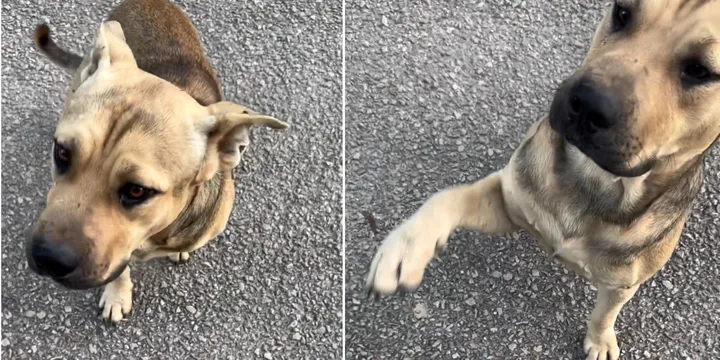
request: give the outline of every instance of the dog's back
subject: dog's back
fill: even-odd
[[[217,76],[207,61],[199,37],[187,15],[167,0],[126,0],[110,13],[108,20],[118,21],[122,26],[127,43],[132,51],[139,68],[172,83],[185,91],[203,105],[213,104],[223,100],[222,94]],[[82,57],[59,47],[51,38],[49,26],[42,24],[36,29],[35,40],[37,47],[54,62],[73,72],[81,65]]]
[[[127,42],[135,57],[139,68],[174,84],[187,92],[203,105],[208,105],[222,100],[222,95],[216,75],[206,60],[199,37],[188,17],[178,8],[167,0],[127,0],[110,13],[108,20],[116,20],[122,25]]]

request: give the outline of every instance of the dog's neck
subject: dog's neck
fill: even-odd
[[[223,196],[223,187],[226,180],[232,174],[220,172],[210,180],[196,186],[192,192],[184,209],[172,223],[159,233],[151,237],[151,242],[158,248],[154,250],[174,251],[178,252],[186,250],[186,248],[193,245],[198,239],[206,234],[220,208]]]
[[[573,146],[566,143],[559,135],[554,140],[560,157],[564,157],[564,166],[556,166],[556,175],[565,185],[579,190],[579,196],[589,196],[592,200],[588,202],[590,213],[598,216],[606,222],[623,226],[629,226],[638,218],[649,211],[655,211],[657,206],[670,206],[677,211],[676,216],[680,216],[685,210],[689,209],[695,196],[699,192],[702,181],[702,176],[704,153],[678,163],[671,158],[660,161],[648,172],[638,177],[629,178],[616,176],[603,170]],[[576,176],[569,176],[567,172],[573,172]]]

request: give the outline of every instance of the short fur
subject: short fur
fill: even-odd
[[[507,233],[522,229],[531,234],[548,254],[598,286],[597,303],[589,321],[584,346],[588,360],[617,359],[620,353],[614,330],[617,315],[636,290],[665,264],[671,256],[702,183],[703,159],[720,135],[720,2],[709,0],[618,0],[607,11],[581,68],[561,85],[556,94],[549,115],[533,124],[506,167],[474,184],[454,187],[434,195],[411,217],[386,238],[374,257],[367,280],[369,291],[388,295],[402,288],[413,289],[420,285],[426,266],[437,252],[446,246],[448,236],[457,228],[475,229],[490,234]],[[620,20],[620,10],[629,11],[629,20]],[[692,64],[706,68],[709,73],[704,73]]]
[[[62,172],[54,157],[53,186],[48,195],[47,207],[40,216],[26,245],[30,267],[41,274],[51,276],[62,285],[72,288],[87,288],[107,284],[100,302],[105,318],[117,323],[131,309],[132,291],[128,263],[165,255],[176,261],[187,261],[190,252],[199,248],[223,231],[231,211],[235,192],[232,173],[249,143],[249,130],[252,125],[262,125],[281,130],[289,125],[271,117],[259,115],[242,106],[224,101],[217,76],[205,57],[198,34],[187,16],[168,0],[127,0],[112,11],[106,22],[102,24],[94,44],[84,58],[62,49],[52,40],[49,27],[43,24],[36,28],[35,44],[52,61],[74,74],[68,89],[64,112],[56,130],[54,150],[66,148],[71,157],[70,167]],[[136,184],[156,191],[156,195],[137,206],[125,206],[121,201],[123,185]]]

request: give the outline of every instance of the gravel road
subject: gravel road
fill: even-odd
[[[236,205],[225,234],[195,253],[188,264],[176,266],[162,258],[134,267],[134,313],[117,327],[102,323],[96,306],[101,290],[68,291],[28,271],[22,246],[25,233],[40,210],[50,184],[49,151],[68,76],[33,49],[30,35],[38,22],[48,21],[59,43],[78,52],[90,45],[101,22],[116,2],[21,0],[2,2],[2,354],[4,359],[334,359],[342,358],[342,204],[342,116],[341,112],[342,82],[342,2],[301,0],[290,3],[259,0],[177,1],[198,28],[211,62],[217,69],[227,98],[292,123],[293,128],[285,133],[254,129],[253,142],[238,172]]]
[[[544,1],[536,0],[452,1],[436,0],[374,1],[347,0],[347,107],[346,118],[347,190],[346,359],[583,359],[581,341],[584,336],[585,321],[594,303],[595,289],[547,258],[527,236],[491,237],[471,232],[459,232],[451,237],[448,250],[430,268],[419,291],[404,297],[397,296],[374,302],[366,299],[361,289],[370,260],[385,235],[420,206],[432,193],[451,185],[472,182],[504,166],[529,125],[548,110],[554,88],[579,65],[601,14],[601,1]],[[621,314],[617,331],[624,359],[712,359],[720,357],[720,246],[717,221],[720,210],[720,165],[717,148],[707,160],[706,182],[678,248],[668,265],[642,288]],[[363,213],[372,214],[376,221],[377,235]]]

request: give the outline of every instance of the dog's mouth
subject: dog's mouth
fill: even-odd
[[[631,165],[628,161],[624,160],[625,155],[614,150],[596,146],[595,143],[571,134],[564,134],[557,132],[562,136],[565,143],[576,148],[603,170],[615,176],[627,178],[638,177],[644,175],[653,169],[657,161],[653,158],[643,158],[638,155],[635,157],[641,159],[637,164]]]
[[[107,284],[115,280],[121,275],[128,265],[130,261],[125,261],[116,268],[107,278],[101,280],[95,279],[97,278],[83,276],[74,272],[62,277],[54,277],[47,274],[41,269],[29,258],[28,263],[29,268],[35,273],[41,276],[51,278],[53,281],[66,288],[76,290],[84,290],[99,287]]]

